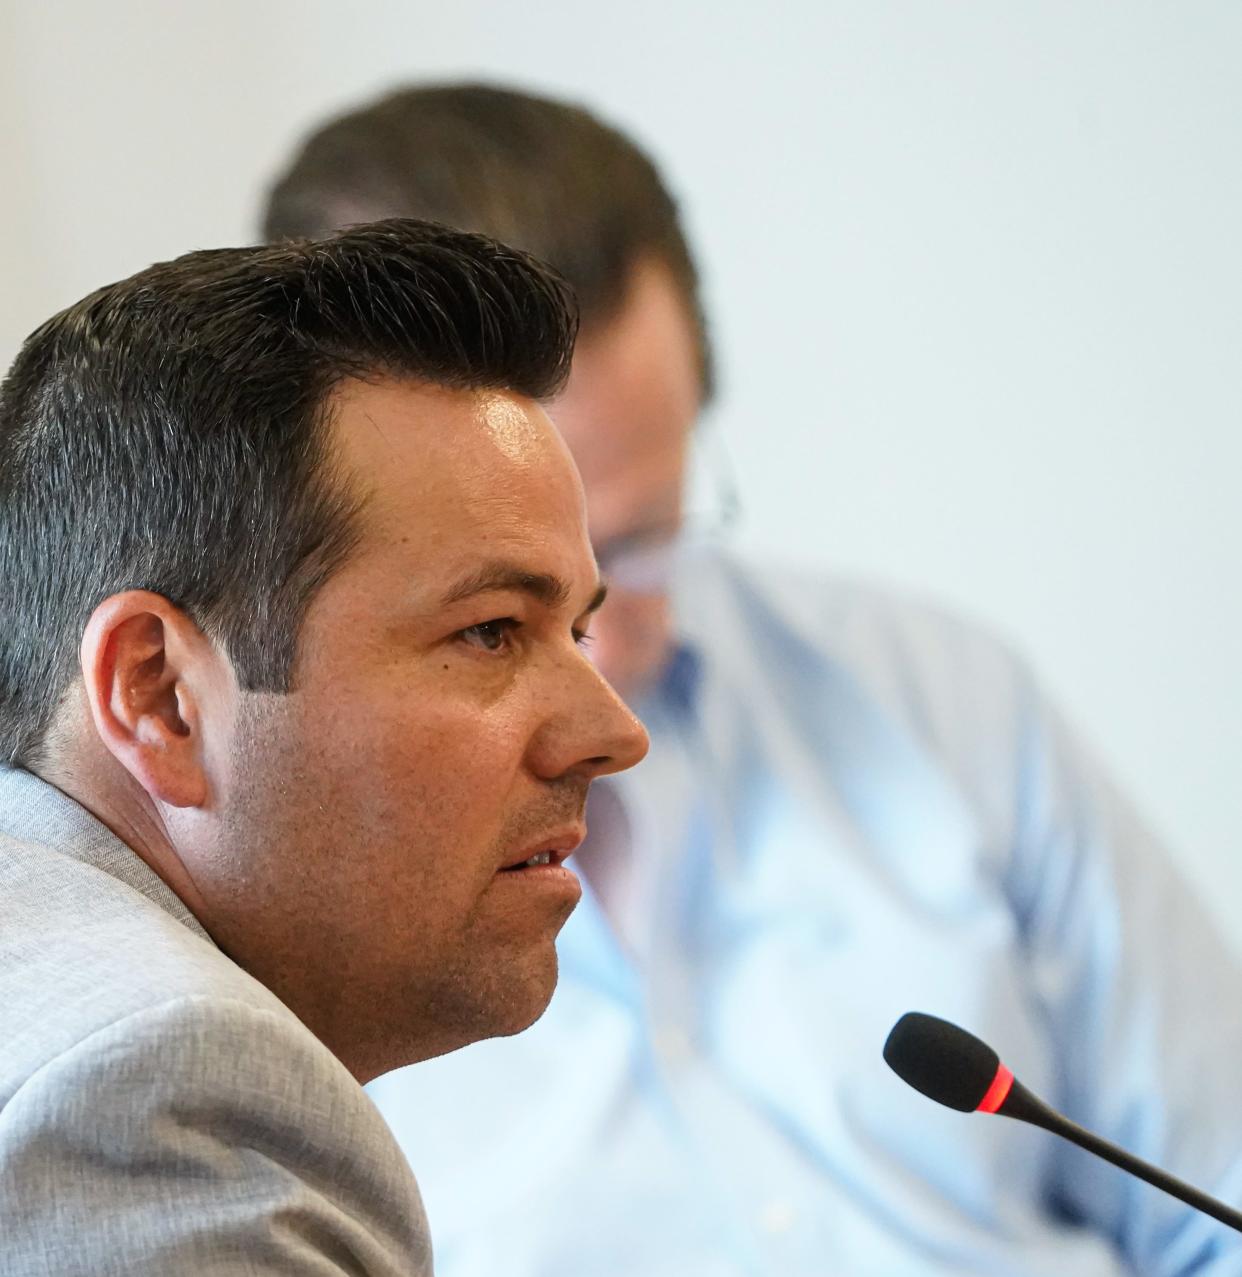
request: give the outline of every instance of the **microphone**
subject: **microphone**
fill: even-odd
[[[902,1016],[891,1031],[883,1049],[884,1060],[903,1081],[931,1099],[959,1111],[997,1114],[1034,1125],[1068,1140],[1242,1233],[1242,1214],[1062,1116],[1022,1085],[988,1045],[957,1025],[925,1013],[909,1012]]]

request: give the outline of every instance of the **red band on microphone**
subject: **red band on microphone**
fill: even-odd
[[[1011,1071],[1002,1063],[998,1063],[997,1071],[987,1091],[977,1107],[976,1111],[996,1114],[1008,1096],[1013,1084],[1014,1077]]]

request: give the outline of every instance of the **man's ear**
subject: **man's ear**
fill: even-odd
[[[94,725],[103,745],[155,802],[181,808],[205,806],[212,791],[206,761],[203,713],[209,689],[219,685],[222,657],[194,622],[165,598],[152,592],[134,590],[111,596],[96,608],[85,627],[80,653],[84,687]]]

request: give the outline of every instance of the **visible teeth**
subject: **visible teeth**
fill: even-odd
[[[531,866],[546,865],[551,863],[551,852],[546,851],[537,853],[524,862],[524,866]]]

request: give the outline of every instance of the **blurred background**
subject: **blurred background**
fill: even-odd
[[[493,78],[582,100],[647,144],[680,196],[701,261],[720,359],[722,394],[711,420],[736,473],[744,514],[735,539],[754,552],[881,581],[945,601],[1015,641],[1165,836],[1242,951],[1242,676],[1235,662],[1242,622],[1237,563],[1242,528],[1242,6],[1234,0],[1048,0],[1014,5],[962,0],[629,1],[620,3],[392,0],[214,0],[211,5],[132,0],[0,0],[0,364],[37,323],[95,286],[191,248],[253,240],[262,191],[301,134],[327,114],[408,79]]]

